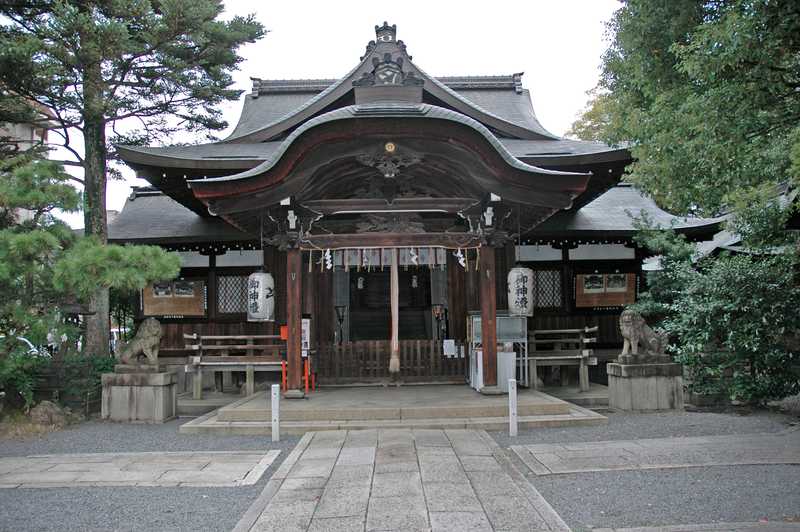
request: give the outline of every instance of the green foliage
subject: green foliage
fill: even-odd
[[[129,292],[141,288],[150,281],[168,279],[177,275],[180,265],[177,255],[168,253],[157,247],[104,245],[92,238],[76,236],[67,226],[52,216],[53,209],[74,209],[78,206],[77,194],[60,165],[38,159],[35,154],[26,153],[3,162],[0,168],[0,210],[13,214],[24,208],[31,212],[30,218],[18,222],[18,216],[8,216],[0,227],[0,336],[14,337],[23,336],[36,345],[56,344],[65,334],[68,342],[74,342],[78,330],[65,322],[60,314],[60,306],[65,303],[86,302],[98,287],[111,288]],[[11,350],[0,343],[0,358],[12,354]]]
[[[692,387],[701,393],[720,392],[741,401],[756,401],[786,397],[800,391],[800,374],[795,367],[800,361],[800,354],[789,348],[786,337],[800,329],[800,316],[797,312],[800,296],[794,277],[797,262],[790,254],[762,257],[747,255],[726,256],[712,262],[696,276],[672,305],[673,314],[665,323],[666,329],[679,339],[675,351],[691,372]]]
[[[63,358],[63,373],[60,380],[62,387],[60,394],[62,402],[82,404],[89,398],[95,398],[99,396],[101,388],[101,374],[113,372],[117,360],[112,356],[102,356],[73,353]]]
[[[648,0],[627,0],[608,26],[613,42],[603,58],[602,98],[594,102],[608,118],[599,137],[613,143],[628,141],[636,161],[630,168],[629,179],[654,197],[661,206],[678,213],[717,214],[737,201],[738,195],[767,181],[775,183],[797,182],[800,108],[800,3],[788,0],[741,0],[652,2]]]
[[[790,154],[789,154],[791,163],[790,172],[790,179],[795,183],[800,181],[800,125],[793,132],[790,138]]]
[[[55,287],[75,293],[89,295],[99,286],[129,291],[142,289],[149,281],[175,278],[180,271],[180,258],[175,254],[165,253],[161,248],[154,246],[135,246],[101,245],[89,236],[81,239],[61,256],[60,260],[54,265],[53,282]]]
[[[601,92],[596,89],[588,92],[590,98],[585,108],[579,117],[565,134],[566,136],[588,141],[601,141],[606,140],[606,132],[611,128],[610,124],[615,118],[610,109],[611,102],[610,95],[606,92]]]
[[[675,0],[668,2],[625,0],[608,26],[612,42],[603,59],[603,75],[590,107],[574,129],[582,135],[612,143],[626,142],[635,160],[626,177],[671,212],[708,215],[730,214],[727,230],[742,235],[744,255],[708,257],[693,265],[693,247],[678,235],[643,224],[637,241],[661,257],[662,271],[650,278],[649,289],[634,306],[669,333],[675,352],[691,371],[693,389],[706,393],[720,393],[747,401],[783,396],[798,389],[798,376],[790,369],[798,364],[794,339],[798,333],[797,238],[784,229],[794,209],[794,188],[800,177],[800,20],[800,3],[788,0]]]
[[[649,280],[648,289],[632,307],[648,317],[648,321],[669,334],[672,352],[685,364],[690,376],[690,387],[695,392],[711,395],[719,394],[742,401],[760,401],[787,396],[800,390],[800,355],[793,340],[800,329],[800,289],[795,278],[799,260],[794,253],[775,253],[772,248],[761,247],[761,254],[723,255],[693,263],[694,246],[674,231],[652,228],[642,221],[636,242],[661,256],[662,271]],[[741,223],[738,228],[754,228],[755,234],[745,233],[745,241],[758,242],[763,230],[761,222],[771,223],[774,217],[766,215],[760,220],[755,210],[749,224]]]
[[[48,214],[55,208],[70,213],[79,209],[79,196],[76,190],[69,183],[70,177],[58,163],[24,154],[18,156],[14,159],[0,163],[0,169],[7,167],[12,173],[12,179],[0,181],[0,206],[12,206],[32,211],[35,225],[41,216]]]
[[[110,290],[110,313],[116,325],[121,329],[120,340],[127,342],[133,337],[134,319],[139,300],[139,292],[134,292],[117,289]]]
[[[0,9],[0,85],[54,110],[58,116],[53,121],[66,128],[84,126],[88,117],[98,117],[102,128],[134,117],[138,130],[130,126],[109,130],[111,144],[102,148],[113,152],[113,143],[137,139],[135,143],[151,143],[183,131],[220,130],[227,126],[216,106],[224,101],[237,99],[242,91],[233,90],[231,73],[243,59],[236,52],[241,45],[255,41],[264,35],[265,29],[251,16],[220,19],[223,8],[222,0],[159,0],[130,0],[96,1],[58,0],[44,4],[33,2],[6,2]]]
[[[71,230],[50,214],[56,208],[68,210],[77,206],[78,196],[74,189],[67,184],[68,177],[59,166],[37,158],[35,153],[23,153],[0,163],[0,210],[10,213],[0,226],[0,335],[25,337],[37,345],[46,345],[48,334],[73,336],[74,332],[71,328],[61,324],[57,316],[56,304],[61,295],[52,284],[53,266],[63,252],[74,240]],[[19,222],[18,209],[30,209],[30,219]],[[10,351],[0,346],[0,357]]]
[[[115,145],[130,142],[141,144],[172,140],[180,133],[217,131],[227,127],[217,104],[238,98],[242,91],[232,90],[232,73],[243,59],[236,53],[240,46],[263,37],[265,29],[251,16],[220,20],[224,4],[219,0],[57,0],[50,2],[7,2],[0,4],[0,88],[52,111],[51,139],[57,139],[83,169],[84,232],[104,244],[107,238],[106,189],[108,174],[119,176],[119,171],[107,163],[116,158]],[[86,318],[86,343],[97,353],[107,352],[108,292],[100,287],[93,296],[98,312]]]
[[[785,251],[791,252],[791,246],[796,245],[798,238],[796,232],[784,230],[791,217],[797,211],[797,206],[794,200],[796,192],[780,193],[782,187],[769,182],[740,192],[734,197],[733,214],[727,224],[729,230],[743,236],[743,243],[749,251],[761,253],[773,253]]]
[[[48,358],[27,354],[23,345],[7,356],[0,356],[0,389],[6,390],[7,398],[11,404],[24,406],[26,410],[31,408],[34,403],[34,389],[36,385],[36,375],[48,362]]]
[[[635,225],[638,231],[634,239],[636,243],[659,257],[661,269],[648,277],[648,290],[640,294],[639,298],[631,307],[647,318],[649,323],[657,325],[673,315],[673,305],[696,274],[692,264],[692,259],[695,249],[693,244],[687,241],[684,236],[670,229],[655,227],[648,218],[635,219]]]

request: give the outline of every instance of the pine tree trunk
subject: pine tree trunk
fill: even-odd
[[[93,237],[105,244],[107,240],[106,187],[106,143],[105,122],[103,106],[103,86],[100,63],[85,66],[83,87],[84,101],[84,134],[85,150],[84,179],[85,183],[84,198],[85,235]],[[91,307],[95,310],[95,314],[86,317],[85,352],[96,355],[109,355],[109,292],[107,288],[98,288],[91,298]]]

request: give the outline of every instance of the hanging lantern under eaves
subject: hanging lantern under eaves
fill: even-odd
[[[510,270],[507,277],[508,289],[508,302],[509,314],[513,316],[533,316],[533,299],[534,281],[533,272],[530,268],[516,267]]]
[[[275,286],[274,279],[270,273],[262,272],[255,272],[248,277],[247,288],[247,318],[248,322],[274,321],[275,309],[275,295],[274,297]]]

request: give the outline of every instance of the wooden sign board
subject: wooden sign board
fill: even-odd
[[[636,294],[636,273],[593,273],[591,274],[580,274],[576,276],[576,307],[598,307],[623,306],[634,302]]]
[[[205,280],[176,280],[175,281],[155,282],[145,287],[142,292],[142,307],[144,316],[173,316],[177,317],[188,316],[205,316],[206,312],[205,297]]]

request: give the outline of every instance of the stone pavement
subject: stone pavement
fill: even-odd
[[[574,443],[510,446],[516,455],[537,475],[544,475],[600,471],[653,469],[731,465],[800,464],[800,429],[776,434],[759,434],[626,440]]]
[[[297,531],[325,531],[430,530],[434,531],[553,530],[568,530],[567,526],[513,465],[502,449],[483,431],[429,429],[377,429],[307,433],[273,476],[260,496],[236,527],[236,532]]]
[[[40,455],[0,458],[0,488],[32,488],[124,486],[173,487],[229,487],[255,484],[279,454],[279,450],[237,452],[237,451],[105,453]]]

